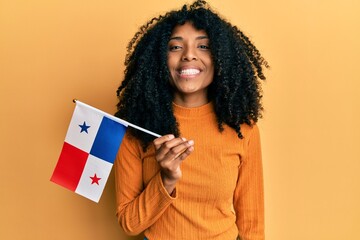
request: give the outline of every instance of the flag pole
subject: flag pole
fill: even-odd
[[[158,134],[143,128],[136,125],[128,122],[124,120],[109,114],[91,106],[84,103],[76,99],[73,99],[73,101],[76,105],[77,104],[84,106],[102,114],[111,119],[117,122],[126,126],[129,126],[134,128],[151,135],[156,137],[160,137],[162,136]]]

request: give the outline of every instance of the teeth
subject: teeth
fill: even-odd
[[[185,70],[181,70],[180,74],[183,75],[194,75],[199,73],[200,71],[197,69],[183,69]]]

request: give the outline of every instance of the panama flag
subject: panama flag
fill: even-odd
[[[67,132],[61,153],[51,179],[51,181],[64,187],[93,201],[98,202],[101,196],[114,162],[115,158],[128,124],[126,121],[121,120],[79,101],[76,101],[76,106]]]

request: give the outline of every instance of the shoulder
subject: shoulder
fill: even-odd
[[[254,148],[254,147],[259,148],[261,144],[260,133],[258,125],[255,123],[251,124],[253,125],[242,124],[241,126],[241,130],[243,137],[243,141],[244,147],[245,149]]]
[[[134,155],[140,156],[142,153],[141,149],[142,150],[140,141],[130,134],[130,131],[126,131],[126,132],[122,140],[119,151],[120,151],[121,154],[125,154],[130,153]]]
[[[256,123],[252,123],[252,125],[245,124],[241,124],[240,127],[242,133],[244,137],[244,139],[248,139],[257,135],[260,135],[259,128],[257,124]]]

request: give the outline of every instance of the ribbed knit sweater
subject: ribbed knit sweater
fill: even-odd
[[[170,197],[163,185],[160,174],[160,168],[155,159],[155,150],[153,146],[144,153],[138,140],[126,134],[121,145],[115,165],[117,212],[118,221],[126,233],[130,235],[136,235],[144,231],[145,236],[150,240],[235,240],[238,235],[243,240],[264,240],[264,214],[263,183],[260,140],[257,126],[242,125],[241,129],[244,139],[239,139],[236,132],[225,124],[223,133],[219,131],[212,103],[196,108],[186,108],[174,104],[174,114],[179,124],[181,136],[189,140],[194,140],[194,151],[181,163],[182,177],[177,183],[175,191]]]

